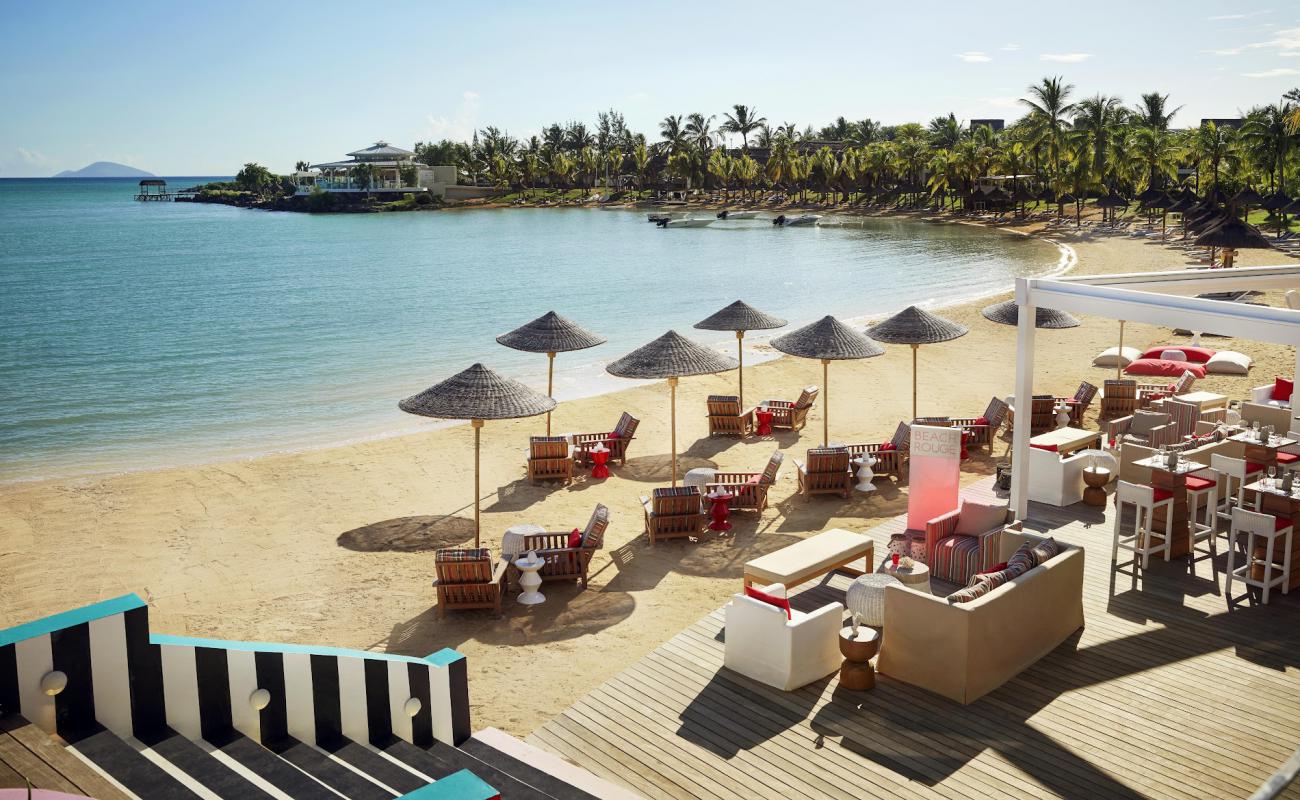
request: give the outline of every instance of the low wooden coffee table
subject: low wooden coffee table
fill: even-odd
[[[840,529],[830,529],[746,563],[744,567],[744,585],[781,583],[791,590],[797,585],[838,569],[854,575],[860,575],[872,569],[874,546],[870,537]],[[865,568],[859,569],[846,565],[862,560]]]
[[[1082,502],[1087,505],[1095,507],[1104,507],[1107,502],[1107,495],[1104,487],[1108,485],[1112,477],[1112,471],[1106,467],[1087,467],[1082,470],[1083,479],[1086,486],[1082,496]]]
[[[875,687],[875,671],[870,661],[879,651],[880,635],[877,631],[865,625],[860,625],[855,633],[852,626],[842,628],[839,637],[839,647],[844,660],[841,667],[839,681],[842,688],[857,691],[869,690]]]

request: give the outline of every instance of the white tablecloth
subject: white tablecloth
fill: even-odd
[[[547,532],[544,527],[532,524],[520,524],[508,528],[503,536],[501,549],[502,555],[513,561],[516,556],[522,555],[522,549],[525,536]]]

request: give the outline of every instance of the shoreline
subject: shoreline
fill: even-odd
[[[0,487],[75,481],[86,481],[144,473],[155,473],[172,469],[243,463],[264,458],[317,452],[414,435],[465,425],[467,421],[396,418],[394,427],[385,425],[361,426],[347,436],[321,439],[319,430],[314,435],[305,433],[300,441],[248,451],[219,450],[193,459],[161,458],[157,461],[147,454],[120,460],[143,463],[88,469],[55,469],[44,473],[0,477]],[[894,210],[881,213],[844,213],[843,216],[899,218],[919,223],[958,224],[1041,240],[1058,248],[1058,259],[1054,265],[1033,277],[1056,277],[1072,270],[1077,263],[1077,253],[1070,245],[1039,233],[955,218],[926,216],[929,212]],[[593,388],[573,393],[565,392],[562,385],[557,385],[556,398],[561,403],[617,393],[641,385],[655,385],[663,381],[632,381],[625,379],[607,379],[603,369],[604,359],[588,364],[556,370],[556,384],[569,383]],[[757,332],[746,336],[747,367],[784,357],[766,344],[772,338],[816,320],[792,320],[786,328],[776,332]],[[932,310],[950,308],[1007,294],[1014,286],[999,286],[937,301],[918,301],[916,305]],[[866,326],[894,312],[842,317],[844,323],[858,327]],[[735,352],[733,340],[725,339],[711,345],[718,351],[729,355]],[[535,386],[537,375],[528,375],[519,379],[540,390],[544,384]],[[502,205],[490,208],[509,209],[514,207]]]

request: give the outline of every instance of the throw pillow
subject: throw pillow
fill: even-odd
[[[763,591],[750,587],[745,587],[745,594],[749,597],[776,607],[785,611],[788,620],[793,619],[789,600],[784,596],[785,588],[782,584],[775,584],[764,589],[771,590],[779,588],[782,595],[778,596],[768,591]]]
[[[973,424],[976,426],[985,426],[989,425],[989,420],[985,416],[980,416],[975,419]]]
[[[879,451],[892,451],[897,449],[895,445],[891,442],[884,442],[879,447]]]
[[[1033,550],[1033,546],[1029,543],[1024,543],[1008,560],[1008,569],[1014,568],[1018,568],[1022,573],[1036,566]]]
[[[1056,555],[1060,552],[1060,548],[1058,544],[1054,539],[1049,537],[1035,545],[1032,549],[1034,557],[1034,566],[1038,566]]]
[[[990,586],[986,581],[980,581],[973,585],[959,590],[947,596],[947,601],[952,604],[969,602],[983,596],[992,590]]]
[[[1004,504],[987,504],[963,499],[955,531],[956,535],[979,535],[1005,524],[1008,506]]]
[[[980,576],[992,574],[1007,569],[1008,563],[1003,561],[1002,563],[995,565],[988,570],[982,572],[978,572],[972,576],[970,583],[974,583]]]
[[[1289,401],[1293,392],[1293,380],[1289,380],[1281,377],[1276,377],[1272,395],[1272,399],[1278,401]]]
[[[579,548],[582,544],[583,534],[578,528],[574,528],[568,536],[567,545],[570,548]]]

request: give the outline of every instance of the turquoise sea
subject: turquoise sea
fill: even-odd
[[[545,356],[504,349],[493,337],[553,308],[609,337],[606,346],[557,358],[557,396],[562,398],[627,385],[603,375],[603,364],[672,328],[704,342],[729,345],[733,335],[691,331],[691,325],[737,297],[798,324],[832,313],[846,319],[888,313],[911,303],[947,302],[1008,287],[1014,277],[1055,269],[1060,254],[1052,244],[968,226],[877,219],[842,227],[777,228],[765,221],[738,221],[696,229],[658,229],[640,212],[593,209],[519,209],[351,215],[275,213],[199,204],[133,202],[134,180],[5,180],[0,188],[0,480],[135,469],[310,447],[411,430],[430,424],[401,414],[395,402],[477,361],[545,389]],[[171,186],[189,186],[201,179],[179,178]]]

